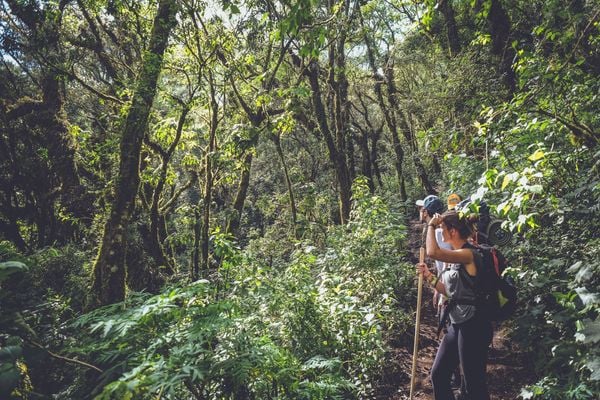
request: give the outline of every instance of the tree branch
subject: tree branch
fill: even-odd
[[[71,358],[60,355],[53,352],[44,346],[37,342],[29,339],[25,339],[27,342],[35,347],[45,351],[52,357],[66,362],[75,364],[83,366],[94,370],[100,373],[104,372],[103,370],[93,365],[86,362]]]

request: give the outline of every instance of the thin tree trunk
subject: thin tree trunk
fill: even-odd
[[[383,187],[383,183],[378,161],[378,150],[377,148],[379,139],[381,138],[382,128],[380,128],[375,131],[373,135],[370,136],[371,142],[370,148],[371,154],[370,159],[372,163],[373,168],[373,172],[378,181],[379,187]],[[401,179],[401,197],[403,192],[406,196],[406,190],[402,191],[402,185],[405,180]]]
[[[365,33],[363,37],[367,48],[367,53],[369,62],[375,83],[374,87],[378,102],[391,135],[393,148],[395,156],[394,164],[400,190],[401,199],[403,202],[407,200],[407,195],[404,182],[403,165],[405,154],[404,149],[400,141],[396,119],[392,105],[389,107],[386,105],[382,88],[384,77],[380,76],[376,63],[373,45],[369,36]],[[361,15],[361,23],[363,22]]]
[[[293,187],[289,174],[288,168],[286,163],[281,145],[281,139],[279,134],[274,134],[271,136],[276,148],[276,150],[282,164],[283,169],[289,196],[292,220],[292,226],[294,234],[297,239],[297,211],[294,194]]]
[[[240,225],[241,218],[250,180],[250,174],[253,158],[253,153],[249,148],[244,157],[240,180],[233,206],[233,212],[227,223],[226,232],[234,236],[237,236]],[[258,143],[259,137],[258,132],[267,115],[262,108],[255,112],[244,100],[238,91],[234,81],[231,77],[230,82],[238,102],[246,113],[252,125],[256,130],[251,138],[251,144],[255,147]]]
[[[120,162],[115,195],[110,214],[106,222],[101,245],[93,269],[93,280],[89,307],[109,304],[123,300],[125,296],[125,277],[126,273],[125,258],[127,242],[127,228],[133,208],[140,181],[139,172],[140,157],[143,138],[148,124],[148,118],[155,95],[163,58],[171,29],[176,25],[175,16],[177,9],[175,0],[159,0],[158,11],[154,21],[148,50],[144,55],[143,68],[138,79],[131,106],[126,117],[120,144]]]
[[[516,90],[516,74],[512,67],[512,61],[515,55],[515,51],[510,45],[511,21],[506,11],[499,0],[491,0],[487,17],[488,25],[492,43],[491,53],[499,57],[500,63],[498,70],[502,77],[504,83],[508,90],[510,96]],[[484,7],[483,0],[478,0],[477,5],[478,9]]]
[[[339,189],[340,207],[340,219],[342,224],[347,223],[350,214],[351,198],[351,182],[349,177],[344,148],[338,148],[329,128],[326,111],[325,107],[322,100],[319,79],[319,66],[316,61],[312,61],[308,67],[307,72],[311,89],[313,105],[320,131],[324,137],[328,150],[330,159],[335,169]]]
[[[252,151],[248,151],[244,158],[243,165],[243,170],[242,170],[235,199],[233,205],[233,214],[229,220],[226,231],[235,236],[237,235],[240,225],[241,217],[250,181],[250,170],[252,165],[253,155]]]
[[[368,131],[364,130],[359,137],[359,147],[361,151],[362,160],[361,167],[361,172],[367,179],[370,192],[374,193],[375,188],[374,186],[372,168],[371,153],[369,149],[369,138]]]
[[[206,272],[209,268],[209,242],[210,220],[210,212],[212,200],[213,181],[214,179],[212,167],[212,160],[216,147],[216,133],[218,125],[218,115],[219,107],[216,98],[212,73],[208,76],[211,97],[210,106],[211,117],[210,121],[208,147],[205,159],[205,182],[203,204],[203,219],[201,230],[201,271]]]
[[[454,11],[450,0],[439,0],[438,7],[442,14],[444,15],[447,39],[451,57],[456,56],[460,52],[461,48],[457,25],[456,23]]]
[[[194,238],[194,243],[192,252],[191,269],[191,281],[196,281],[199,277],[200,253],[201,224],[202,226],[201,214],[195,206],[194,209],[194,222],[193,226]]]
[[[170,161],[175,150],[180,141],[182,135],[184,124],[190,109],[188,105],[184,104],[178,120],[175,137],[166,152],[156,146],[161,160],[161,168],[159,178],[156,186],[153,191],[150,209],[150,239],[152,244],[151,251],[151,255],[159,266],[163,266],[168,274],[174,273],[174,264],[165,253],[164,244],[165,233],[166,229],[161,228],[164,224],[164,216],[160,211],[159,203],[164,190]]]
[[[402,132],[404,137],[411,149],[413,162],[420,181],[427,193],[432,194],[437,194],[437,193],[430,181],[426,170],[423,163],[418,154],[418,147],[416,139],[411,130],[405,115],[400,118],[401,126],[399,130]],[[393,67],[388,65],[385,70],[385,77],[388,90],[388,101],[393,111],[397,112],[401,112],[396,99],[397,97],[397,91],[394,80]],[[401,190],[405,190],[402,183],[401,185]]]

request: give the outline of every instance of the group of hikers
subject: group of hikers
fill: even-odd
[[[460,399],[479,400],[489,400],[489,395],[486,382],[486,368],[488,349],[491,343],[493,334],[492,319],[485,308],[479,305],[479,294],[474,283],[478,274],[483,268],[482,252],[477,244],[477,225],[480,215],[468,212],[468,205],[456,194],[451,194],[447,199],[448,210],[444,212],[443,202],[436,195],[430,195],[415,203],[419,208],[421,221],[427,224],[425,240],[426,255],[435,261],[435,272],[430,271],[427,264],[423,262],[417,264],[416,269],[431,286],[434,292],[433,303],[440,321],[440,327],[445,333],[440,343],[431,371],[431,379],[435,400],[455,400],[453,388],[460,389]]]

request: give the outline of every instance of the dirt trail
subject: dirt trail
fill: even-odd
[[[515,348],[507,337],[508,328],[499,325],[495,330],[492,346],[489,351],[487,369],[488,386],[492,400],[516,400],[523,386],[533,381],[531,369],[524,353]],[[429,375],[439,342],[437,335],[437,322],[432,304],[432,292],[425,282],[423,292],[416,382],[414,400],[429,400],[433,399],[432,389]],[[391,355],[394,362],[392,370],[386,371],[385,384],[385,389],[378,399],[397,400],[404,400],[409,398],[413,343],[412,336],[394,344]],[[412,221],[410,244],[414,252],[414,261],[418,260],[418,251],[422,226],[416,221]]]

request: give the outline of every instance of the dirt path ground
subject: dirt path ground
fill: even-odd
[[[501,326],[496,328],[492,345],[489,353],[487,371],[489,391],[492,400],[517,400],[522,386],[532,383],[533,379],[526,355],[513,345],[506,335],[509,331],[507,327]],[[414,400],[432,400],[433,396],[429,374],[438,346],[439,341],[437,337],[437,322],[431,300],[432,294],[426,283],[423,291],[417,373]],[[397,400],[409,399],[410,379],[412,362],[413,338],[411,337],[394,344],[392,351],[393,366],[390,371],[386,371],[385,389],[378,399]],[[411,232],[411,248],[415,250],[416,261],[420,244],[421,225],[413,221]]]

